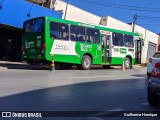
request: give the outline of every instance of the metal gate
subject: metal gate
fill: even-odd
[[[156,44],[149,42],[148,45],[147,58],[147,62],[149,59],[149,58],[153,56],[153,55],[156,51]]]

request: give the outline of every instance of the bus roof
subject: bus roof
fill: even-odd
[[[93,28],[100,30],[108,31],[113,32],[125,34],[136,36],[140,36],[139,35],[138,33],[135,33],[127,31],[120,30],[116,29],[108,28],[107,26],[99,25],[92,24],[88,23],[76,22],[74,21],[61,19],[47,16],[41,16],[43,17],[32,18],[35,19],[45,17],[46,20],[56,21],[57,22],[69,24],[75,25],[88,27]],[[31,18],[30,20],[32,20]]]

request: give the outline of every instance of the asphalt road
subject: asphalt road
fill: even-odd
[[[0,70],[0,110],[3,111],[75,111],[96,111],[93,115],[95,117],[75,118],[53,118],[59,120],[69,120],[73,119],[78,120],[98,120],[111,119],[107,117],[103,117],[110,113],[115,113],[118,111],[160,111],[160,107],[153,107],[149,105],[146,98],[147,94],[147,89],[146,91],[147,84],[146,67],[140,67],[129,70],[123,71],[119,69],[111,69],[107,70],[103,69],[93,69],[88,71],[76,70],[58,70],[51,72],[46,69],[10,69]],[[112,119],[117,119],[121,120],[122,118],[117,118],[112,117]],[[128,119],[127,117],[122,119]]]

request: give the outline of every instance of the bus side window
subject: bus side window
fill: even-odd
[[[50,38],[59,39],[60,34],[59,29],[59,23],[51,22],[50,25]]]
[[[77,41],[77,36],[78,30],[77,26],[71,25],[70,26],[70,37],[71,41]]]
[[[76,41],[76,38],[74,34],[71,34],[71,40]]]
[[[100,43],[100,36],[99,38],[100,35],[99,30],[94,30],[94,34],[93,34],[95,39],[94,42],[95,43]]]
[[[113,45],[118,46],[124,46],[123,35],[123,34],[116,33],[112,33],[113,38],[112,36],[113,44]]]
[[[78,36],[77,34],[78,38],[78,41],[83,42],[85,42],[85,28],[83,27],[78,27]]]
[[[67,24],[58,23],[54,22],[51,22],[50,25],[50,38],[58,39],[65,40],[69,40],[69,28]]]
[[[99,43],[100,42],[99,37],[100,39],[99,35],[100,36],[99,32],[100,31],[92,28],[87,28],[86,31],[87,38],[87,42],[95,43]]]
[[[87,42],[93,43],[93,29],[91,28],[87,28],[86,30]]]
[[[61,24],[60,27],[61,39],[64,40],[69,40],[69,28],[67,24]]]
[[[124,35],[124,43],[125,47],[134,47],[133,38],[133,36],[131,35]]]

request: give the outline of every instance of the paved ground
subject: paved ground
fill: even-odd
[[[16,62],[4,61],[0,61],[0,70],[13,69],[50,69],[50,67],[48,66],[32,65],[29,65],[23,62]],[[121,66],[112,66],[111,69],[121,69]],[[95,69],[99,69],[100,68],[101,70],[102,66],[94,66],[93,64],[92,68]],[[133,68],[136,68],[143,67],[139,64],[135,64],[137,65],[133,65]],[[76,69],[76,67],[74,67],[71,69]]]
[[[114,117],[110,118],[103,117],[108,114],[113,113],[113,114],[120,110],[122,112],[127,111],[160,111],[159,107],[153,107],[148,104],[146,98],[147,94],[146,90],[147,84],[146,67],[142,67],[136,66],[132,69],[123,71],[117,68],[115,69],[107,69],[95,68],[91,70],[87,71],[79,70],[57,70],[51,73],[48,69],[41,67],[33,66],[29,66],[29,68],[26,64],[16,63],[15,64],[8,62],[10,63],[0,63],[0,65],[7,69],[0,69],[0,109],[4,111],[74,111],[73,113],[76,111],[96,111],[96,116],[91,114],[87,117],[77,117],[72,118],[68,117],[62,118],[50,118],[50,120],[95,120],[114,119],[118,120],[127,119],[129,118],[120,118]],[[45,120],[47,118],[41,118]],[[136,118],[130,118],[134,120]],[[144,119],[143,117],[139,119]]]

